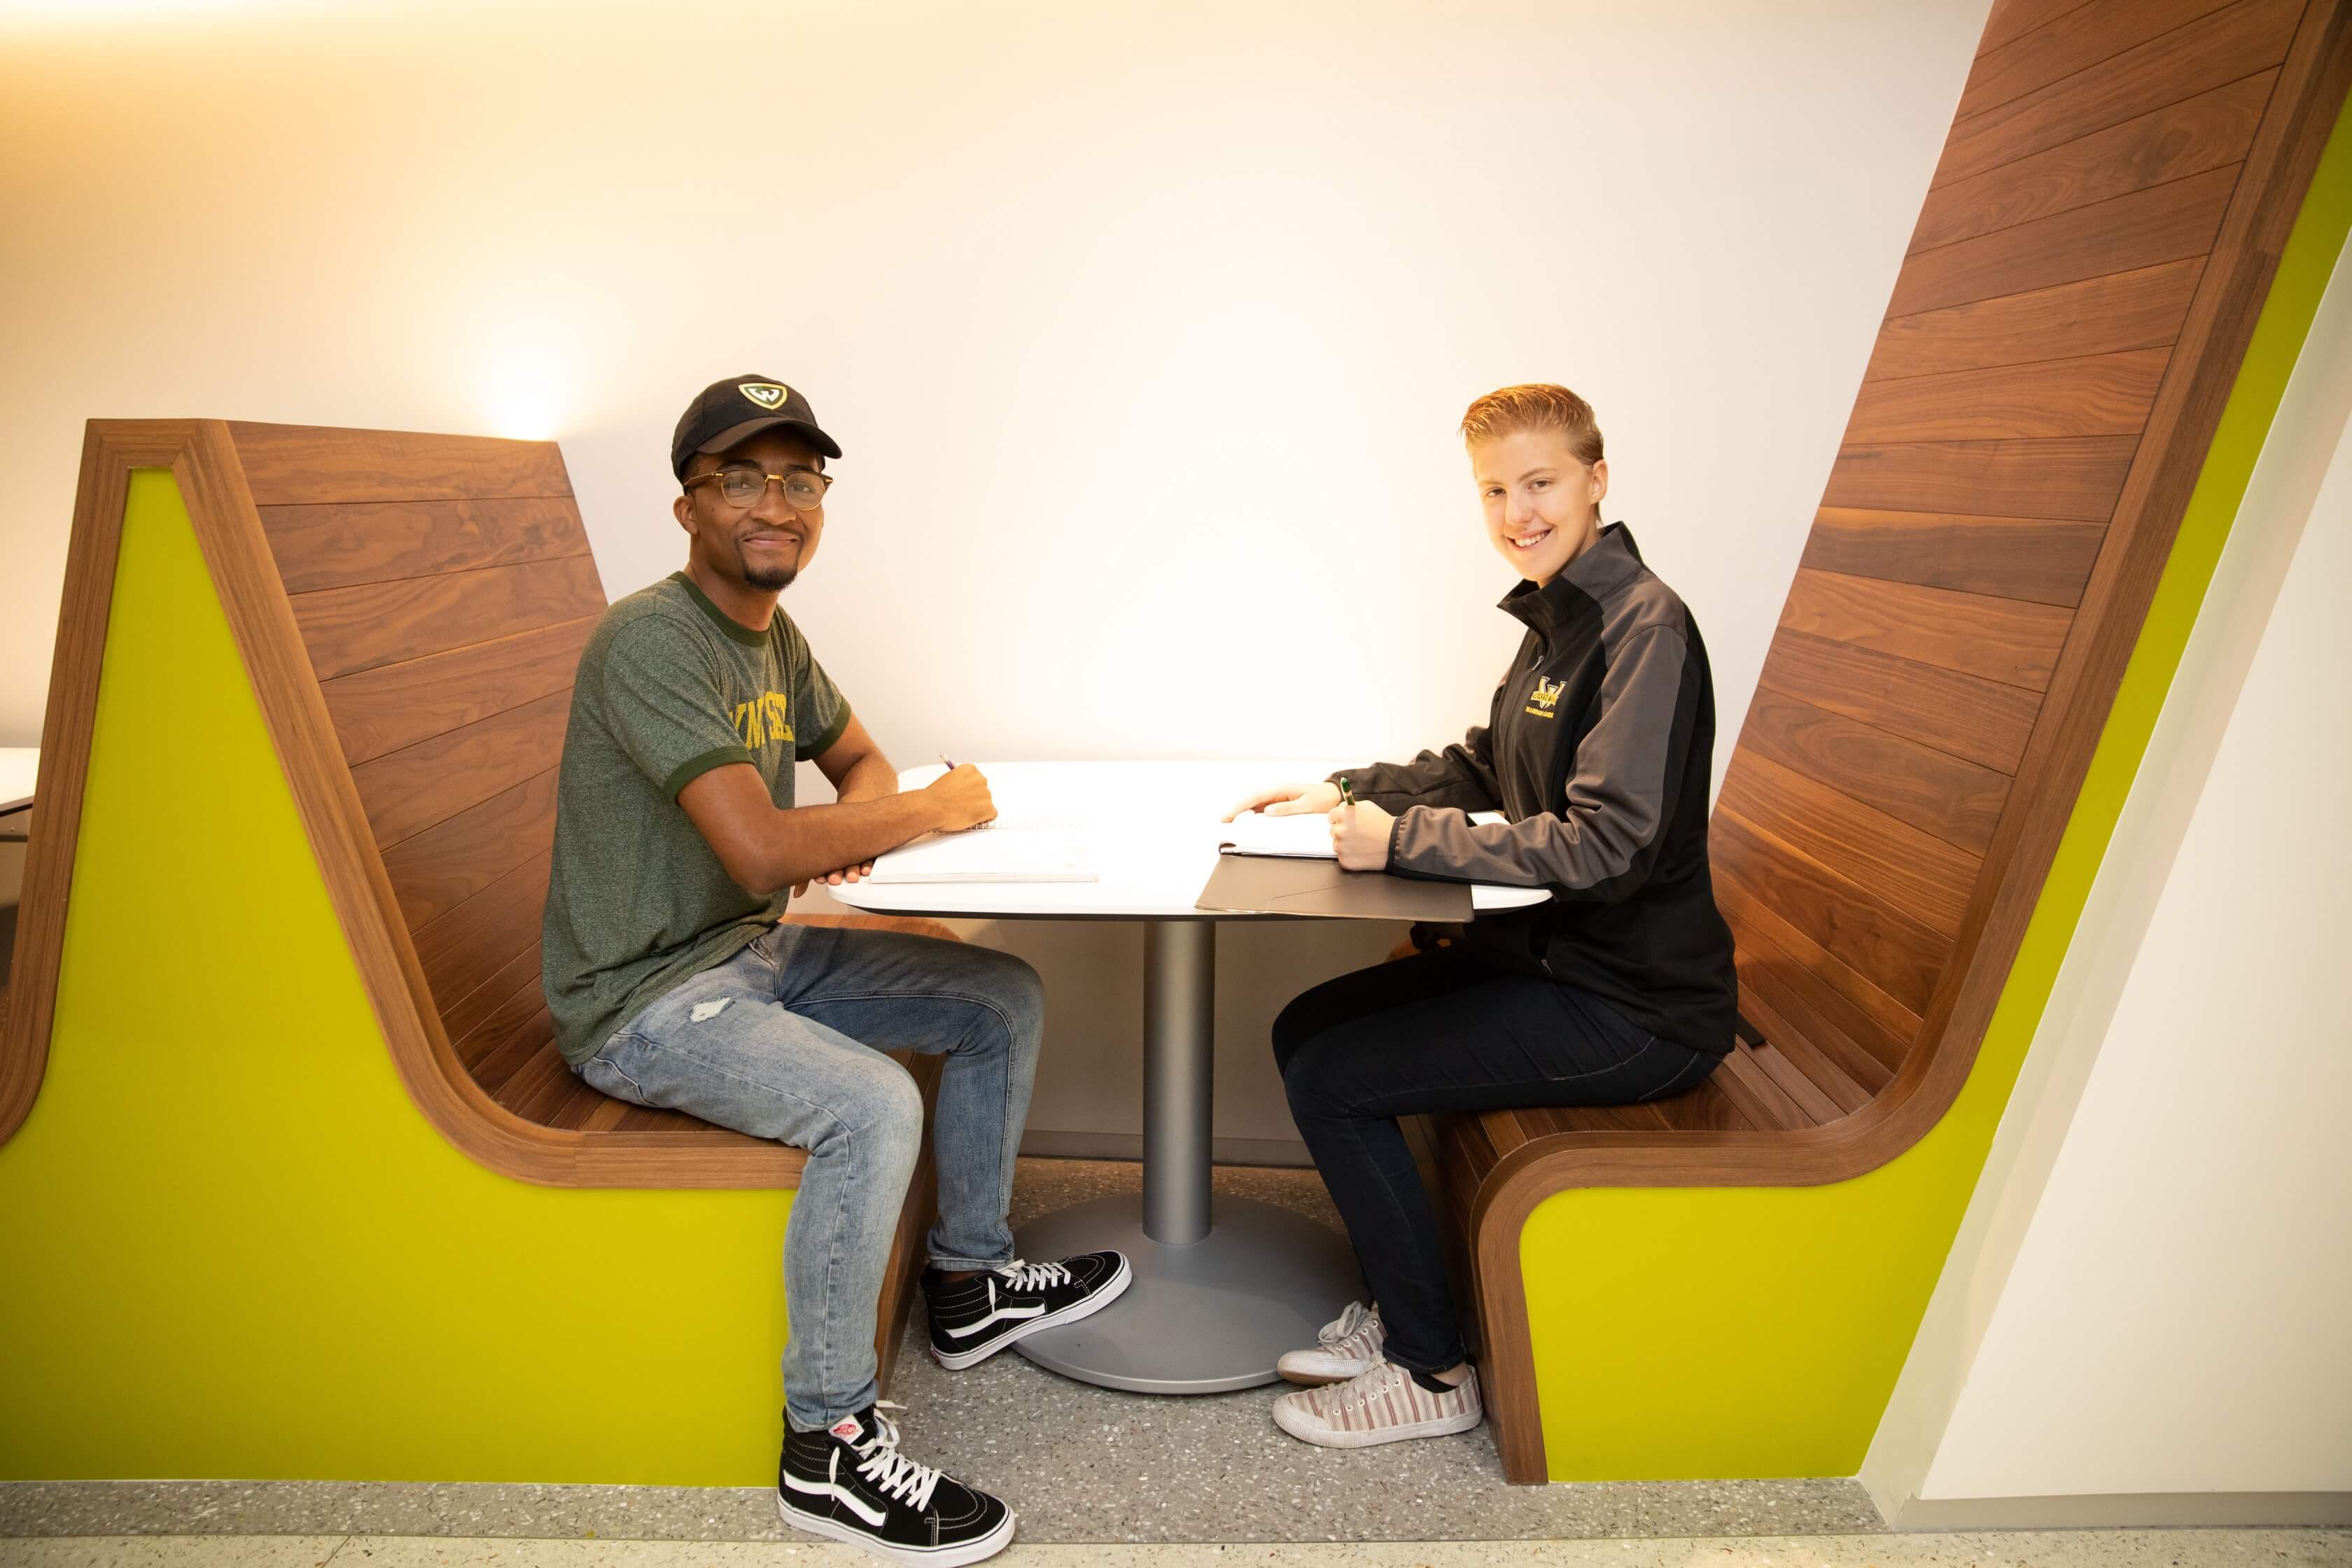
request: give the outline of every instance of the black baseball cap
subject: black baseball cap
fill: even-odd
[[[690,402],[674,432],[672,449],[673,473],[682,481],[694,454],[723,451],[763,430],[782,426],[799,432],[829,458],[840,458],[841,447],[816,423],[809,403],[800,392],[774,378],[759,375],[728,377],[707,387]]]

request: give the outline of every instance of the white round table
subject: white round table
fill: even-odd
[[[1120,1301],[1078,1323],[1030,1337],[1016,1347],[1034,1362],[1091,1384],[1148,1393],[1213,1393],[1272,1383],[1281,1352],[1314,1343],[1315,1331],[1361,1288],[1351,1249],[1329,1230],[1286,1208],[1211,1193],[1212,1073],[1213,1061],[1214,921],[1297,917],[1226,916],[1193,907],[1216,863],[1221,816],[1248,789],[1287,779],[1318,780],[1343,763],[982,763],[1004,825],[1072,828],[1088,837],[1100,878],[1089,883],[860,883],[827,889],[839,901],[866,912],[963,918],[1140,921],[1146,924],[1143,1195],[1098,1198],[1045,1215],[1021,1231],[1021,1254],[1041,1259],[1114,1247],[1129,1255],[1135,1279]],[[1543,901],[1542,889],[1475,886],[1474,908],[1485,912]],[[901,788],[922,787],[943,771],[936,764],[902,773]]]

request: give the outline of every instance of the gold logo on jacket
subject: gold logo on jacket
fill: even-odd
[[[1530,694],[1531,701],[1523,710],[1529,715],[1548,719],[1556,718],[1556,705],[1567,689],[1567,681],[1538,678],[1534,691]]]
[[[752,700],[736,705],[733,713],[733,723],[746,748],[756,752],[771,742],[790,742],[795,738],[788,720],[786,698],[781,693],[770,691]]]

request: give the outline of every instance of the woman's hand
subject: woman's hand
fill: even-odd
[[[1261,809],[1268,816],[1284,816],[1309,813],[1328,813],[1341,802],[1338,786],[1325,781],[1309,784],[1290,783],[1260,789],[1235,805],[1221,820],[1230,822],[1244,812]]]
[[[1361,801],[1335,805],[1328,813],[1333,846],[1339,865],[1343,869],[1379,871],[1388,867],[1391,835],[1395,817],[1380,807]]]

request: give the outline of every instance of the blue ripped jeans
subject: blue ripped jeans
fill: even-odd
[[[726,963],[689,979],[635,1016],[577,1070],[597,1090],[635,1103],[679,1110],[711,1122],[808,1151],[783,1245],[789,1338],[782,1364],[788,1420],[803,1430],[828,1426],[876,1401],[877,1302],[904,1195],[919,1154],[924,1111],[913,1078],[884,1051],[906,1048],[945,1055],[933,1129],[940,1213],[929,1238],[929,1261],[946,1269],[1001,1267],[1013,1258],[1007,1215],[1017,1146],[1030,1100],[1045,1010],[1037,974],[1020,959],[981,947],[875,930],[778,925]]]

